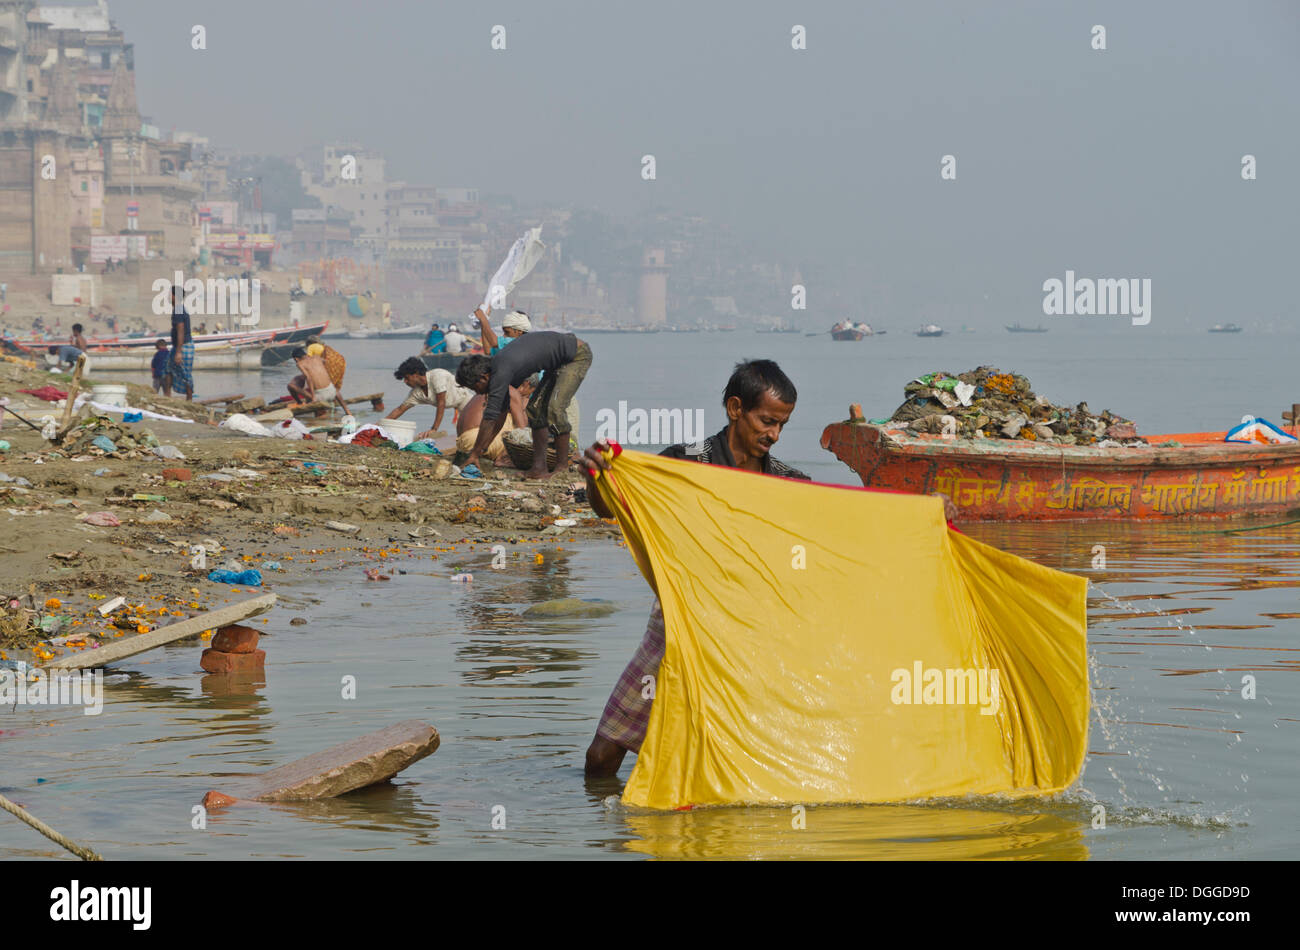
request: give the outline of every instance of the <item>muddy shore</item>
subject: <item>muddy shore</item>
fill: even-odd
[[[578,469],[541,483],[524,480],[519,469],[485,466],[483,481],[437,476],[439,457],[392,449],[342,445],[318,435],[311,440],[249,437],[218,428],[205,408],[152,394],[146,387],[129,386],[130,405],[197,419],[192,424],[148,419],[124,425],[119,414],[96,426],[126,446],[107,453],[84,437],[56,446],[6,413],[0,436],[11,444],[0,457],[0,545],[0,660],[39,660],[141,632],[276,587],[277,581],[309,576],[320,565],[354,564],[380,578],[402,568],[399,559],[415,554],[446,566],[450,576],[473,547],[501,543],[530,557],[545,547],[618,536],[618,527],[595,516],[579,491]],[[63,411],[19,390],[51,385],[67,390],[67,379],[6,362],[0,365],[0,392],[28,420]],[[211,569],[259,569],[263,584],[235,587],[206,579]],[[147,433],[185,457],[161,458],[148,444]],[[96,608],[121,595],[126,606],[103,619]],[[47,618],[48,636],[19,632]],[[198,546],[204,545],[205,568],[191,566]],[[96,414],[83,410],[83,423],[95,424]],[[575,525],[554,526],[556,519],[573,519]],[[332,521],[357,529],[326,527]]]

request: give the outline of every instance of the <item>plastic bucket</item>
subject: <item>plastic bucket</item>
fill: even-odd
[[[400,447],[404,447],[414,440],[416,432],[416,424],[412,421],[400,419],[387,419],[377,423],[389,433],[393,440]]]
[[[97,384],[93,390],[94,401],[98,403],[120,407],[127,407],[127,386],[123,384]]]

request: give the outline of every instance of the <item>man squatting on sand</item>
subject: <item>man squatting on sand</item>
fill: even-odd
[[[550,331],[532,331],[520,336],[494,356],[473,355],[463,360],[456,372],[457,383],[487,396],[477,438],[461,472],[472,477],[480,474],[477,462],[501,431],[507,418],[510,387],[519,385],[538,372],[546,374],[528,400],[526,411],[533,438],[533,464],[525,477],[544,480],[556,471],[563,471],[569,464],[571,426],[567,416],[569,405],[592,364],[592,354],[588,345],[573,334]],[[556,464],[553,472],[547,469],[548,430],[555,440]]]
[[[729,423],[722,431],[696,445],[673,445],[662,450],[661,455],[785,478],[810,480],[810,476],[771,457],[770,451],[794,411],[797,393],[794,385],[773,360],[754,360],[738,363],[722,395]],[[665,651],[665,631],[662,607],[656,597],[642,641],[608,699],[594,737],[586,753],[585,772],[589,778],[615,775],[628,751],[638,753],[646,734],[654,698],[643,698],[644,676],[656,677]],[[587,471],[587,495],[596,513],[605,518],[616,517],[603,501],[594,483],[595,468],[609,469],[604,453],[610,446],[602,438],[585,451],[583,461]],[[957,512],[948,497],[941,495],[945,503],[945,515],[950,521]]]

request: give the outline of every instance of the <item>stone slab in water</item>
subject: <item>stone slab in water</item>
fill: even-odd
[[[417,720],[407,720],[329,748],[258,776],[232,780],[225,792],[209,791],[203,800],[206,807],[218,807],[242,799],[270,802],[300,801],[330,798],[390,779],[414,763],[436,751],[441,741],[436,729]]]

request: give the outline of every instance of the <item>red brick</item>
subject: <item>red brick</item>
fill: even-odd
[[[1111,425],[1106,432],[1106,436],[1111,439],[1119,440],[1137,438],[1137,430],[1135,425],[1130,423],[1117,423]]]
[[[257,649],[260,635],[257,629],[241,625],[229,625],[219,629],[215,634],[211,643],[211,648],[219,652],[233,654],[247,654],[252,653]]]
[[[245,654],[224,653],[210,648],[203,651],[200,661],[201,668],[208,673],[229,673],[260,670],[264,667],[265,651],[259,649]]]
[[[187,468],[164,468],[161,473],[164,480],[175,481],[187,481],[192,479],[193,475],[191,470]]]

